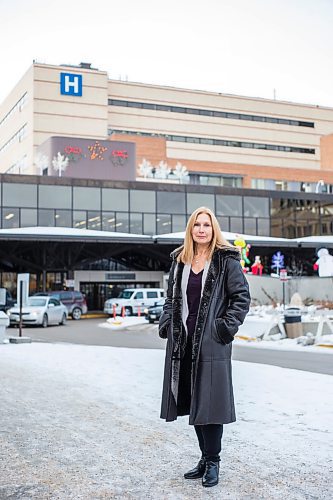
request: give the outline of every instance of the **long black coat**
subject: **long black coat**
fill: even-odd
[[[248,285],[240,264],[239,252],[230,246],[215,251],[208,270],[198,313],[196,326],[193,338],[191,400],[189,412],[189,421],[191,425],[224,424],[236,421],[233,394],[231,364],[232,342],[249,309],[250,299]],[[173,253],[173,261],[170,272],[166,303],[160,319],[159,335],[163,338],[168,338],[166,353],[161,411],[161,418],[172,421],[178,418],[177,401],[183,388],[179,386],[180,365],[182,361],[181,344],[183,339],[181,279],[184,265],[176,261],[177,253]]]

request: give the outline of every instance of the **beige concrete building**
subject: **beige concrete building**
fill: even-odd
[[[333,109],[329,108],[271,100],[120,81],[109,80],[106,72],[97,70],[84,63],[78,66],[56,66],[34,63],[2,104],[0,110],[0,173],[41,174],[53,159],[40,156],[39,147],[52,137],[104,140],[109,139],[136,142],[137,177],[141,178],[139,166],[145,158],[154,167],[148,178],[155,180],[158,163],[164,162],[173,169],[178,162],[185,166],[190,174],[186,182],[197,184],[277,190],[333,192]],[[171,172],[166,180],[176,179]]]

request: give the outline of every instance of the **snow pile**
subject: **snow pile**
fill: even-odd
[[[187,416],[169,424],[159,419],[159,412],[164,356],[164,351],[74,345],[33,343],[28,345],[0,345],[0,391],[1,411],[0,444],[0,498],[66,499],[227,499],[332,499],[331,483],[332,455],[330,436],[333,418],[332,395],[332,377],[271,366],[240,362],[233,363],[234,384],[238,421],[225,427],[221,468],[220,484],[209,491],[204,491],[199,481],[185,481],[182,474],[195,464],[199,456],[194,430],[187,423]]]
[[[105,323],[103,323],[99,324],[100,327],[115,330],[120,330],[129,327],[142,324],[149,324],[147,320],[146,320],[144,316],[126,316],[122,317],[120,316],[116,316],[116,318],[111,318],[107,319]]]

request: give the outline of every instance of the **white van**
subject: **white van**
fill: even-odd
[[[165,296],[165,292],[163,288],[129,288],[123,290],[117,298],[109,299],[104,303],[104,313],[111,315],[114,313],[114,304],[116,307],[116,315],[121,315],[123,307],[126,315],[138,314],[139,310],[142,315],[145,308],[155,304],[159,300]]]

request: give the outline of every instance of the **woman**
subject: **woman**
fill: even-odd
[[[187,479],[202,478],[202,486],[209,487],[218,484],[219,466],[223,425],[235,421],[235,414],[231,374],[231,343],[239,327],[243,322],[249,308],[250,300],[248,285],[241,268],[239,251],[224,239],[216,218],[210,209],[202,207],[194,211],[188,221],[183,245],[171,254],[173,260],[170,271],[167,297],[159,325],[159,336],[168,339],[166,354],[162,400],[161,417],[167,421],[176,420],[178,416],[189,415],[189,424],[194,426],[201,452],[201,458],[196,467],[183,475]]]

